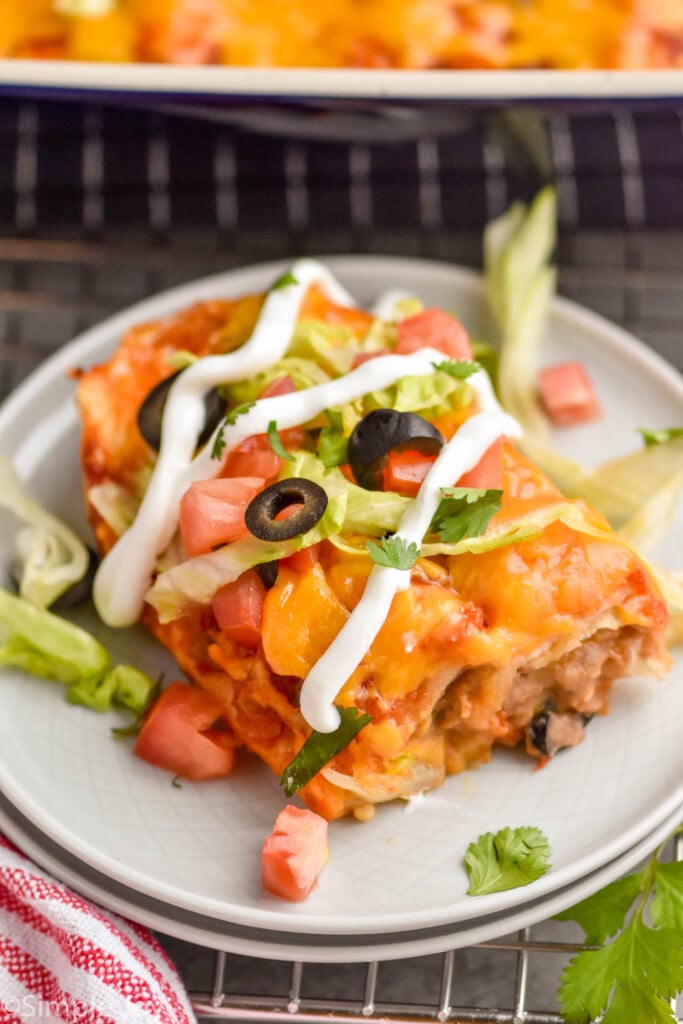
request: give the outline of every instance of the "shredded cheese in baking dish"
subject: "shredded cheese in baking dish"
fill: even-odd
[[[623,68],[630,69],[683,67],[683,4],[678,0],[364,0],[363,5],[354,0],[300,0],[295,4],[271,0],[100,0],[0,0],[0,55],[102,61],[135,61],[265,67],[455,68],[476,69],[552,68],[557,69]]]

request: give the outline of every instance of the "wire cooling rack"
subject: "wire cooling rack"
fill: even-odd
[[[481,228],[514,198],[530,198],[544,181],[554,182],[559,196],[560,236],[558,256],[560,292],[624,325],[680,368],[683,364],[683,108],[580,113],[522,111],[456,112],[451,121],[440,115],[438,135],[404,129],[400,139],[384,137],[381,118],[347,142],[322,112],[304,119],[301,135],[265,131],[246,111],[238,127],[220,111],[142,110],[8,98],[0,100],[0,396],[4,396],[52,351],[94,322],[144,296],[207,273],[263,260],[307,254],[370,253],[429,257],[477,267],[481,265]],[[266,961],[220,952],[161,935],[180,969],[201,1019],[260,1021],[289,1016],[300,1022],[423,1021],[560,1024],[555,997],[559,977],[581,934],[552,921],[479,946],[393,962],[323,965]]]

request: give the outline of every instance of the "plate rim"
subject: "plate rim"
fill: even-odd
[[[247,927],[236,932],[225,930],[226,923],[184,910],[149,896],[141,903],[136,892],[120,884],[116,887],[127,892],[110,891],[107,886],[111,879],[85,864],[56,844],[58,850],[52,853],[23,830],[21,813],[10,804],[15,816],[10,815],[3,805],[6,800],[0,793],[0,828],[29,859],[86,898],[115,913],[173,937],[225,952],[283,961],[300,961],[319,964],[360,963],[369,960],[387,961],[442,953],[448,950],[494,941],[505,935],[547,920],[626,874],[673,833],[683,814],[683,803],[652,831],[619,856],[563,888],[486,918],[438,928],[396,933],[394,940],[381,933],[373,943],[371,935],[365,935],[363,942],[322,943],[323,936],[311,936],[316,941],[303,946],[300,934],[291,942],[292,933],[258,932]],[[75,863],[71,866],[59,858],[62,852]],[[84,866],[91,877],[83,877]]]
[[[84,332],[54,353],[8,396],[0,410],[0,434],[31,401],[31,393],[50,381],[54,375],[87,354],[101,360],[107,347],[113,348],[118,334],[132,324],[174,311],[195,300],[216,295],[217,288],[230,297],[255,287],[254,278],[263,286],[292,261],[276,260],[220,272],[172,288],[137,302]],[[570,300],[558,298],[553,303],[553,314],[602,334],[615,353],[626,351],[637,363],[656,375],[663,385],[673,388],[677,397],[683,402],[683,378],[675,368],[622,328]],[[351,920],[342,926],[305,913],[287,918],[279,911],[233,905],[227,919],[225,904],[208,897],[196,897],[190,902],[208,916],[249,926],[257,918],[261,928],[279,930],[286,919],[289,930],[319,934],[356,934]],[[390,265],[384,275],[388,280],[392,275],[391,266],[402,266],[406,274],[416,267],[437,271],[466,288],[481,294],[481,276],[474,271],[441,261],[382,255],[343,256],[316,256],[343,279],[345,274],[362,274],[364,268]],[[626,833],[603,847],[598,864],[617,855],[655,827],[683,797],[683,782],[678,790]],[[415,921],[417,911],[404,911],[373,923],[363,922],[363,935],[394,929],[398,923],[407,930],[424,928],[424,921]],[[570,872],[567,868],[550,875],[533,884],[538,896],[564,886],[583,872],[575,865]],[[514,892],[478,898],[477,911],[470,919],[479,918],[515,903]],[[153,896],[162,893],[188,907],[187,898],[179,900],[176,888],[157,881],[154,893],[139,885],[140,879],[150,884],[135,868],[132,875],[138,878],[137,891]],[[109,857],[108,866],[111,876],[131,885],[131,872]],[[434,926],[454,919],[446,911],[430,918]],[[42,828],[41,814],[27,812],[26,816]],[[96,862],[102,864],[101,851],[87,843]],[[7,775],[0,758],[0,784]],[[64,849],[71,850],[70,844],[57,840]],[[85,849],[78,840],[76,848]]]
[[[149,97],[237,100],[315,101],[320,100],[368,100],[378,105],[397,101],[462,102],[492,103],[528,99],[540,101],[629,99],[636,100],[679,99],[683,94],[683,69],[629,70],[625,69],[587,70],[437,70],[301,68],[255,68],[236,66],[207,66],[197,67],[145,63],[127,64],[8,58],[0,58],[0,88],[99,94],[116,93]]]

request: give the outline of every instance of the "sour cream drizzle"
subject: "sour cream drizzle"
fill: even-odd
[[[185,370],[169,391],[163,417],[160,448],[154,471],[135,520],[104,559],[95,578],[94,599],[101,618],[111,626],[128,626],[139,619],[158,555],[169,545],[177,527],[177,504],[190,483],[215,476],[223,462],[210,457],[217,431],[198,455],[193,455],[204,418],[203,395],[216,385],[250,377],[270,366],[286,354],[306,289],[317,280],[323,283],[332,300],[347,306],[355,303],[324,266],[312,260],[301,260],[292,266],[293,283],[269,292],[251,337],[240,349],[226,355],[205,357]],[[224,456],[251,435],[264,434],[272,420],[281,430],[307,422],[327,408],[341,406],[373,390],[388,387],[404,376],[431,374],[444,357],[440,351],[424,348],[408,355],[386,355],[367,361],[346,375],[296,393],[259,400],[232,425],[223,426]],[[339,726],[339,714],[333,703],[338,693],[360,663],[384,623],[396,592],[409,586],[411,572],[374,565],[363,596],[324,655],[315,664],[302,685],[300,710],[310,726],[320,732],[332,732]],[[476,465],[487,449],[500,435],[521,436],[521,426],[500,408],[486,373],[480,370],[467,379],[478,396],[480,411],[463,423],[452,440],[444,445],[400,523],[396,535],[419,547],[441,499],[441,487],[448,486]]]
[[[102,562],[94,581],[93,597],[100,617],[110,626],[121,627],[132,625],[139,618],[158,556],[169,544],[176,530],[178,503],[192,480],[215,476],[221,465],[216,461],[207,471],[205,458],[193,459],[198,437],[204,422],[203,395],[217,384],[248,378],[266,369],[284,355],[289,345],[303,299],[309,286],[317,281],[322,283],[331,298],[340,304],[354,306],[354,300],[323,265],[313,260],[300,260],[291,267],[293,283],[271,290],[265,301],[252,335],[239,349],[231,353],[203,358],[186,369],[169,391],[163,417],[160,449],[154,470],[134,523],[120,538]],[[210,454],[213,438],[206,446]]]
[[[340,723],[339,713],[334,704],[334,700],[342,687],[359,665],[387,617],[396,592],[409,586],[411,571],[375,565],[371,571],[363,595],[337,636],[311,669],[303,684],[300,696],[300,708],[303,716],[313,729],[323,733],[333,732]],[[424,480],[416,497],[404,514],[395,535],[420,546],[442,497],[441,488],[452,485],[463,474],[474,467],[491,444],[501,435],[519,437],[522,432],[519,423],[501,409],[493,393],[488,376],[481,370],[467,379],[476,390],[482,411],[465,421],[451,440],[444,445]]]

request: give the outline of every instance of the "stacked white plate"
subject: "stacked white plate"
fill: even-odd
[[[0,676],[0,828],[41,865],[99,903],[173,935],[228,950],[276,958],[333,961],[402,957],[486,940],[544,918],[577,901],[634,865],[678,823],[683,803],[683,662],[679,656],[665,681],[626,680],[614,687],[610,715],[591,722],[584,743],[535,772],[525,756],[503,750],[485,767],[450,779],[440,790],[410,803],[380,807],[371,822],[339,821],[330,826],[331,858],[317,889],[304,904],[290,905],[263,894],[260,883],[260,848],[285,800],[274,777],[259,763],[246,759],[230,779],[177,788],[168,776],[133,757],[129,741],[115,739],[110,730],[121,720],[68,705],[61,686],[4,669]],[[84,532],[78,461],[79,427],[68,370],[96,363],[112,352],[127,326],[170,312],[200,298],[237,295],[267,287],[284,267],[269,265],[211,278],[149,300],[94,329],[50,359],[10,397],[0,412],[0,450],[11,457],[34,496]],[[666,427],[683,423],[683,382],[677,372],[617,328],[567,302],[555,302],[543,362],[577,359],[588,365],[606,414],[601,422],[563,432],[557,444],[588,464],[632,449],[637,426]],[[326,261],[361,302],[370,303],[387,286],[407,289],[431,304],[454,308],[476,337],[492,337],[477,277],[441,264],[384,258],[350,257]],[[462,857],[469,843],[484,832],[523,825],[537,826],[547,834],[552,850],[552,869],[531,886],[489,896],[469,897]],[[179,673],[167,655],[141,631],[109,632],[86,611],[75,617],[99,635],[114,657],[171,679]],[[682,515],[652,555],[670,568],[681,568]],[[12,529],[4,525],[0,553],[6,567],[11,557]]]

